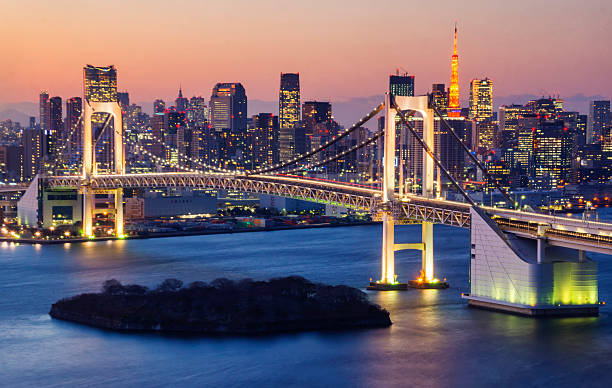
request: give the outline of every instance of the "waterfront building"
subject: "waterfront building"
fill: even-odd
[[[279,122],[280,132],[279,136],[280,160],[285,161],[292,159],[296,152],[296,138],[301,136],[296,132],[303,131],[299,124],[301,116],[300,107],[301,107],[300,92],[299,73],[281,73],[279,97]]]
[[[260,113],[252,117],[251,147],[251,157],[253,166],[255,167],[272,165],[278,163],[279,159],[279,147],[278,143],[279,127],[279,117],[269,113]]]

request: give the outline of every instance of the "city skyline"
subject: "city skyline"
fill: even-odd
[[[118,90],[128,90],[136,102],[174,96],[181,84],[188,95],[208,96],[217,82],[242,82],[252,100],[275,101],[278,77],[281,72],[301,72],[303,98],[336,101],[358,96],[364,97],[383,94],[387,76],[400,68],[415,76],[415,92],[420,95],[428,91],[432,83],[449,82],[450,72],[448,61],[452,51],[452,25],[458,21],[460,67],[459,80],[460,90],[465,91],[471,79],[488,77],[495,81],[497,97],[516,94],[553,95],[608,95],[612,85],[606,71],[612,63],[612,54],[604,42],[611,29],[606,22],[612,14],[604,2],[590,2],[586,7],[569,1],[556,2],[554,10],[546,2],[506,4],[502,13],[496,5],[476,1],[460,7],[450,2],[444,8],[424,5],[411,23],[402,24],[399,16],[406,12],[384,12],[390,5],[400,11],[410,6],[405,4],[390,4],[372,8],[365,3],[338,3],[327,5],[326,12],[317,12],[317,6],[290,4],[279,10],[272,1],[258,4],[203,5],[188,1],[182,3],[182,18],[162,19],[164,10],[154,2],[118,6],[122,14],[102,45],[86,45],[94,31],[85,21],[93,6],[72,3],[73,13],[58,14],[61,8],[38,3],[28,9],[17,3],[5,5],[5,13],[12,16],[1,28],[6,36],[19,33],[20,39],[7,43],[6,49],[14,58],[0,65],[0,83],[4,85],[0,103],[34,101],[41,90],[49,90],[52,95],[77,96],[83,92],[75,70],[88,63],[114,64],[123,74]],[[230,35],[215,15],[235,18]],[[69,40],[61,38],[72,29],[84,32]],[[55,42],[54,49],[63,55],[59,57],[49,52],[49,40]],[[521,25],[501,22],[520,17]],[[413,45],[410,50],[401,50],[402,42]],[[174,51],[175,55],[159,55],[165,49]],[[29,10],[27,24],[23,18],[24,10]],[[287,34],[285,30],[290,26],[297,32]],[[460,93],[460,101],[465,101],[466,93]],[[365,28],[355,30],[360,21]],[[205,18],[196,23],[197,16]]]

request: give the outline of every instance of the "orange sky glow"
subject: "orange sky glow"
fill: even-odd
[[[250,99],[273,100],[278,98],[280,72],[300,72],[303,98],[333,100],[384,94],[388,75],[400,67],[415,75],[417,93],[426,93],[434,82],[449,82],[453,24],[456,19],[459,25],[459,70],[462,101],[466,98],[467,86],[471,78],[488,76],[494,80],[494,93],[502,96],[521,93],[573,95],[577,93],[609,95],[612,88],[612,47],[608,41],[612,36],[612,2],[599,0],[579,1],[379,1],[199,1],[193,0],[159,1],[26,1],[6,0],[0,7],[3,17],[0,27],[3,55],[0,64],[0,102],[35,101],[40,90],[46,89],[53,95],[68,97],[82,94],[82,67],[88,63],[98,65],[114,64],[118,67],[119,89],[129,91],[134,102],[174,97],[180,83],[186,96],[201,95],[208,99],[215,82],[242,81]]]

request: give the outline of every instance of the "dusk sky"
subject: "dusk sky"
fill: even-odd
[[[461,99],[466,100],[469,79],[486,76],[493,79],[495,97],[516,94],[609,95],[612,88],[612,44],[612,4],[609,0],[441,1],[242,1],[158,0],[138,1],[27,1],[5,0],[1,9],[0,35],[2,39],[3,59],[0,63],[0,102],[35,101],[41,89],[63,97],[82,95],[82,67],[86,64],[117,66],[119,89],[129,91],[133,101],[149,101],[157,97],[173,99],[180,83],[187,96],[202,95],[208,100],[215,82],[242,81],[249,98],[272,101],[278,98],[280,72],[300,72],[303,99],[336,100],[383,94],[390,74],[400,67],[416,76],[417,93],[426,93],[434,82],[449,83],[453,25],[456,19],[459,26],[459,67]]]

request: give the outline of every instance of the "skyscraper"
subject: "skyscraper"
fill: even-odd
[[[84,69],[84,92],[86,100],[93,102],[117,102],[117,73],[114,66],[102,67],[87,65]]]
[[[391,94],[398,96],[414,96],[414,90],[415,86],[414,81],[414,76],[406,74],[402,75],[396,74],[398,75],[390,75],[389,82],[389,90]]]
[[[572,135],[562,120],[541,120],[533,134],[533,161],[531,168],[532,188],[539,189],[550,189],[568,184],[571,168],[572,144]]]
[[[279,162],[278,138],[279,126],[278,117],[270,113],[262,113],[253,116],[253,130],[251,138],[252,153],[253,165],[258,166],[271,165]]]
[[[127,92],[117,92],[117,100],[123,112],[125,112],[129,106],[130,104],[129,93]]]
[[[154,114],[157,113],[164,113],[165,109],[165,102],[161,99],[156,99],[154,102],[153,106]]]
[[[592,101],[589,106],[589,114],[587,128],[587,142],[591,144],[601,142],[609,136],[610,116],[610,100],[604,100],[602,101]]]
[[[21,137],[21,144],[23,152],[22,178],[25,182],[31,180],[36,174],[40,172],[41,166],[41,161],[43,149],[43,138],[41,129],[34,127],[23,129]]]
[[[451,76],[450,85],[448,93],[448,111],[447,113],[449,117],[459,117],[461,113],[459,102],[459,92],[458,69],[457,39],[457,26],[455,23],[454,36],[454,43],[453,54],[451,60]]]
[[[247,99],[244,87],[239,83],[217,83],[213,89],[210,100],[211,118],[211,123],[217,132],[221,132],[225,130],[230,130],[234,132],[242,132],[246,131]]]
[[[202,127],[202,128],[207,124],[208,118],[208,108],[205,103],[205,99],[202,97],[197,97],[195,96],[190,99],[189,103],[189,107],[187,111],[187,117],[189,126]]]
[[[442,83],[432,84],[432,103],[438,110],[442,115],[446,114],[446,110],[448,105],[448,94],[445,88],[445,84]]]
[[[185,112],[187,109],[189,105],[189,101],[187,98],[183,97],[182,88],[180,86],[177,99],[175,100],[176,108],[179,112]]]
[[[70,156],[68,163],[74,163],[80,159],[81,151],[81,135],[82,121],[79,120],[82,113],[82,99],[79,97],[74,97],[66,100],[66,118],[64,131],[65,135],[63,138],[65,138],[72,133],[69,139],[65,139],[67,142],[66,154]]]
[[[518,128],[518,120],[526,114],[530,113],[528,109],[521,105],[512,104],[514,105],[504,105],[499,108],[499,127],[501,134],[501,139],[502,143],[510,141],[516,139],[517,132]]]
[[[63,139],[63,129],[62,106],[62,98],[57,96],[49,99],[49,129],[46,135],[46,144],[45,155],[51,158],[56,157],[59,148]]]
[[[46,91],[42,91],[39,96],[39,116],[41,130],[44,132],[48,131],[49,127],[49,95]]]
[[[300,94],[299,73],[281,73],[279,100],[279,119],[280,133],[279,137],[280,149],[280,160],[285,161],[289,160],[294,156],[296,144],[296,132],[300,119]]]
[[[302,110],[303,124],[305,131],[306,135],[308,136],[313,134],[314,126],[318,123],[328,121],[332,119],[332,108],[330,102],[308,101],[303,104]]]
[[[470,95],[469,99],[470,113],[470,118],[478,123],[492,120],[493,115],[492,102],[492,80],[487,78],[483,79],[473,79],[470,83]]]

